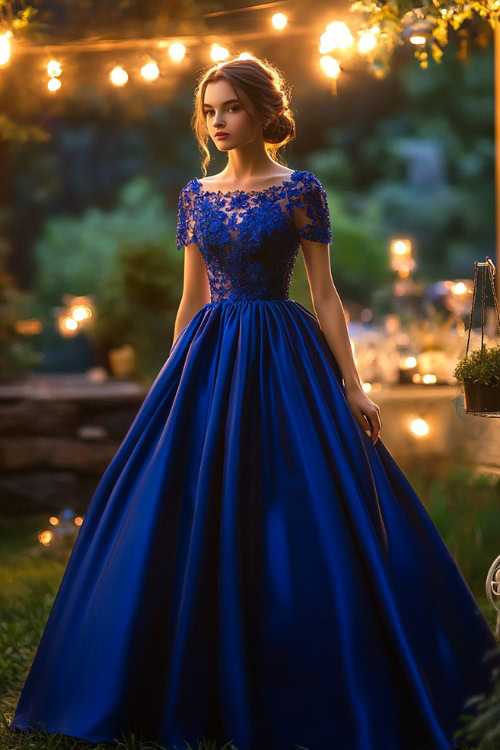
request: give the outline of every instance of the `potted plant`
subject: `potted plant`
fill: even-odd
[[[465,405],[466,411],[479,412],[500,412],[500,345],[494,346],[487,349],[483,344],[481,348],[472,351],[459,360],[453,373],[455,378],[463,384]]]

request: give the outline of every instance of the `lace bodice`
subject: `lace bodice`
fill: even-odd
[[[330,244],[332,238],[329,210],[325,191],[318,178],[310,172],[294,170],[284,182],[261,190],[220,192],[207,190],[197,177],[191,180],[182,188],[179,198],[176,245],[179,250],[190,243],[196,243],[205,262],[210,288],[212,302],[263,299],[288,299],[291,276],[302,238]]]

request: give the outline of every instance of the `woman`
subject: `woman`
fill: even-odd
[[[215,65],[202,74],[196,91],[193,127],[204,154],[204,179],[191,179],[179,196],[177,247],[185,249],[184,285],[171,351],[89,505],[10,727],[42,729],[98,742],[118,738],[124,731],[177,749],[203,738],[233,743],[240,750],[450,750],[466,698],[489,688],[490,669],[482,657],[496,646],[495,639],[456,564],[421,503],[379,437],[380,410],[363,391],[354,363],[342,307],[331,276],[329,250],[332,235],[325,191],[314,173],[287,169],[274,157],[296,133],[287,86],[280,73],[267,62],[249,57]],[[300,245],[304,256],[315,315],[288,296],[290,278]],[[224,171],[207,178],[208,138],[229,157]]]

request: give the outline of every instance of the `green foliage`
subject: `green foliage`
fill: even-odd
[[[466,715],[463,726],[454,735],[454,741],[473,743],[474,750],[497,750],[500,746],[500,670],[496,667],[493,671],[493,689],[487,694],[479,694],[471,698],[466,704],[469,710],[474,709],[475,715],[470,714]],[[498,653],[494,650],[488,658],[498,658]]]
[[[136,350],[139,378],[148,383],[154,378],[167,356],[172,342],[169,338],[174,322],[175,311],[179,296],[179,281],[173,269],[171,260],[160,245],[151,242],[141,243],[125,243],[118,251],[113,268],[107,278],[107,284],[100,291],[96,305],[95,335],[106,348],[130,344]]]
[[[33,344],[22,334],[18,332],[16,325],[21,318],[25,315],[29,301],[29,296],[18,291],[11,275],[6,272],[4,260],[7,252],[6,246],[0,243],[0,373],[8,375],[26,373],[39,361],[40,357]]]
[[[164,196],[155,192],[152,184],[146,178],[136,177],[122,189],[116,208],[110,212],[89,208],[82,217],[56,217],[48,220],[42,237],[36,245],[38,303],[47,310],[61,303],[64,294],[81,295],[93,294],[97,316],[88,330],[105,349],[131,343],[138,354],[138,377],[148,382],[154,377],[169,351],[169,337],[180,293],[180,270],[182,258],[175,248],[176,217],[166,209]]]
[[[494,346],[488,348],[484,345],[480,348],[472,351],[459,360],[453,373],[455,378],[461,382],[472,383],[480,383],[492,385],[500,385],[500,345]]]
[[[34,247],[37,269],[36,285],[40,299],[48,305],[60,305],[64,294],[84,295],[94,293],[98,295],[107,285],[109,276],[113,271],[119,247],[129,243],[153,243],[164,247],[166,252],[174,249],[174,217],[166,211],[164,195],[156,193],[150,181],[143,177],[135,177],[121,189],[115,210],[105,211],[92,207],[81,216],[55,216],[46,221],[43,234]],[[172,252],[171,257],[177,260]]]

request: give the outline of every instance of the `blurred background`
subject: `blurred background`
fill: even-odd
[[[282,71],[292,88],[292,106],[297,122],[297,139],[281,153],[288,167],[315,172],[327,192],[334,238],[331,248],[332,274],[345,308],[352,346],[365,391],[382,407],[382,438],[417,491],[493,625],[496,617],[484,594],[485,573],[499,551],[500,449],[500,344],[493,269],[498,262],[495,150],[495,68],[498,63],[498,1],[481,5],[425,3],[417,9],[406,3],[288,1],[252,6],[226,1],[48,0],[29,4],[5,2],[0,5],[0,578],[4,581],[0,617],[0,643],[14,655],[0,665],[7,708],[36,640],[93,491],[170,351],[175,317],[182,290],[183,256],[175,247],[177,203],[182,185],[201,174],[201,160],[190,124],[195,84],[202,68],[234,55],[249,54],[269,60]],[[487,371],[491,400],[482,411],[466,408],[463,385],[454,368],[466,352],[468,334],[472,351],[483,341],[491,353]],[[299,252],[289,296],[312,309],[302,256]],[[213,156],[208,175],[222,170],[227,158],[209,143]],[[29,626],[21,624],[23,613],[37,605],[37,617]]]

